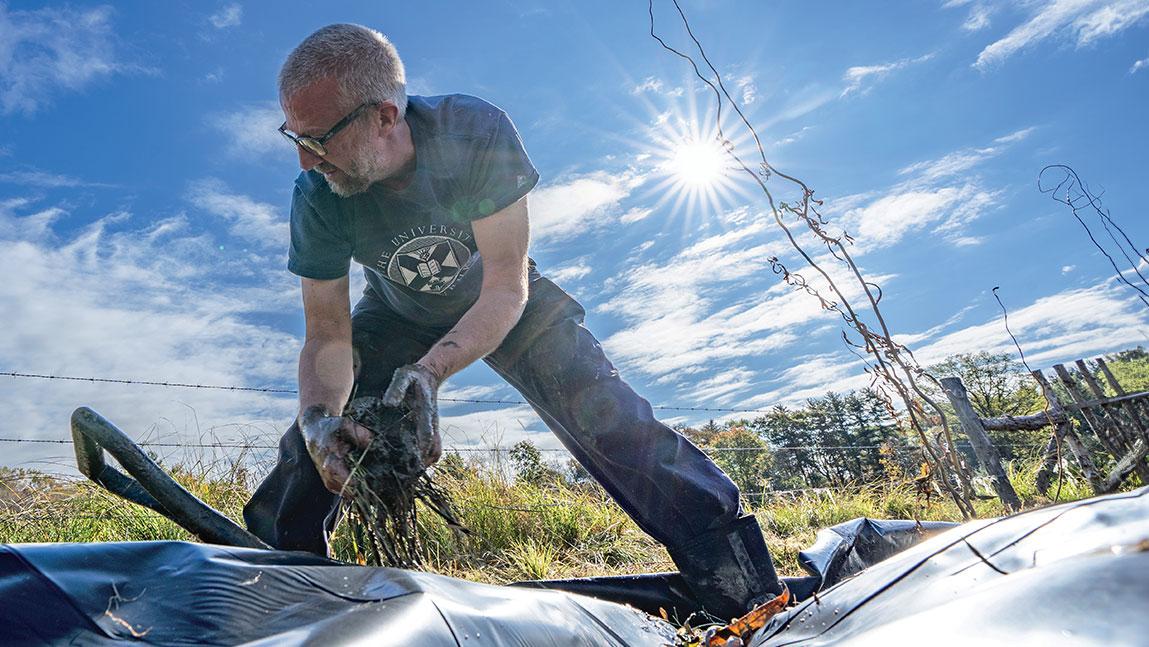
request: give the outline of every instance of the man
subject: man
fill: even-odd
[[[297,145],[302,173],[296,180],[292,204],[289,270],[301,277],[307,335],[299,361],[300,412],[280,443],[279,462],[243,511],[250,530],[273,546],[325,554],[341,488],[349,476],[345,460],[352,445],[366,446],[371,434],[339,414],[351,396],[381,395],[389,405],[409,405],[418,419],[417,448],[428,466],[441,454],[435,394],[443,380],[480,358],[517,389],[572,454],[647,533],[664,544],[700,601],[714,614],[729,618],[782,591],[756,520],[741,513],[737,487],[701,451],[653,417],[651,406],[624,383],[583,323],[583,307],[540,273],[527,255],[529,235],[527,195],[539,179],[508,116],[487,102],[469,96],[406,97],[404,68],[392,44],[379,33],[361,26],[338,24],[319,29],[291,52],[279,76],[280,101],[287,120],[280,130]],[[367,288],[352,312],[348,298],[348,270],[352,257],[365,267]]]

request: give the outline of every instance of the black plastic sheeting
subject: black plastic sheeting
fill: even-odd
[[[178,542],[0,545],[0,645],[82,644],[227,645],[237,644],[286,645],[663,645],[674,642],[672,626],[630,607],[560,592],[485,585],[429,574],[394,569],[348,566],[301,553],[223,547]]]
[[[747,643],[752,647],[765,646],[961,644],[966,645],[1149,645],[1149,487],[1134,491],[1049,507],[1004,518],[967,523],[925,541],[867,569],[776,617]]]
[[[534,645],[672,645],[675,628],[632,607],[557,590],[483,585],[431,574],[345,565],[306,554],[175,542],[0,545],[0,644],[297,645],[301,644]],[[995,520],[977,521],[946,530],[946,524],[858,519],[820,531],[815,546],[800,554],[800,563],[815,576],[787,580],[810,591],[821,581],[822,591],[779,615],[747,642],[752,647],[782,645],[1034,644],[1149,645],[1149,488],[1052,507]],[[632,603],[650,609],[674,602],[690,605],[689,593],[676,573],[531,583]]]

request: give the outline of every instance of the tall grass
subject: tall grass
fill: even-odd
[[[560,479],[542,482],[518,482],[503,468],[457,462],[453,468],[441,470],[435,477],[452,495],[468,534],[450,529],[432,512],[419,516],[425,559],[430,570],[478,581],[501,583],[525,579],[560,578],[670,570],[674,568],[663,548],[643,533],[596,485],[572,485]],[[194,540],[188,533],[154,512],[126,502],[85,481],[52,477],[34,472],[0,469],[0,543],[137,541],[142,540]],[[834,490],[820,490],[769,495],[745,505],[758,517],[781,574],[798,575],[797,552],[811,545],[817,530],[858,517],[961,521],[961,515],[952,502],[935,496],[928,502],[916,495],[909,483],[889,483]],[[186,469],[178,466],[170,469],[178,481],[200,498],[237,522],[253,486],[251,474],[244,469]],[[1034,491],[1031,465],[1012,464],[1008,474],[1027,507],[1050,503]],[[333,539],[334,556],[348,562],[360,561],[350,536],[340,528]],[[1089,497],[1088,485],[1069,479],[1062,485],[1061,500]],[[1006,512],[997,500],[977,500],[979,517],[997,516]]]

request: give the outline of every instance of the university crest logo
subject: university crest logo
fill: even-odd
[[[417,291],[440,294],[448,290],[460,275],[461,270],[467,266],[471,253],[465,245],[455,239],[443,236],[431,235],[416,238],[401,245],[392,256],[388,265],[387,274],[389,279]]]

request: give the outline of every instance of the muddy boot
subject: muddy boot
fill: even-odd
[[[724,527],[704,533],[684,545],[668,551],[696,598],[709,613],[724,620],[740,617],[754,607],[780,594],[784,588],[777,575],[758,523],[754,515],[746,515]]]

